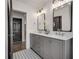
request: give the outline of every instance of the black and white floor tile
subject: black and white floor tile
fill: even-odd
[[[30,49],[26,50],[24,50],[17,52],[13,53],[13,59],[41,59],[35,52]]]

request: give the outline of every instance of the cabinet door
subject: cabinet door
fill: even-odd
[[[30,37],[30,44],[31,48],[33,48],[34,50],[35,42],[35,35],[31,34]]]
[[[49,47],[50,53],[50,59],[62,59],[62,41],[60,41],[56,39],[51,39],[50,41],[49,39],[50,49]]]
[[[32,36],[31,34],[31,43],[30,41],[31,45],[31,49],[32,48],[35,50],[36,49],[38,44],[36,43],[38,43],[38,39],[39,37],[33,34]]]
[[[44,37],[40,36],[40,53],[39,53],[42,58],[45,58],[43,57],[44,55]]]
[[[64,44],[63,46],[63,41],[58,41],[59,45],[58,44],[59,48],[59,59],[63,59],[63,50]]]
[[[44,53],[43,57],[44,55],[44,59],[50,59],[50,45],[48,40],[50,39],[46,37],[44,37]]]
[[[41,43],[40,36],[36,35],[32,34],[34,35],[31,35],[31,47],[34,51],[40,55],[40,50],[41,52],[40,46],[41,48]]]

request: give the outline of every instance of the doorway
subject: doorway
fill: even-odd
[[[13,52],[13,53],[17,52],[21,50],[26,49],[26,37],[25,39],[26,35],[25,36],[26,31],[25,33],[26,27],[25,28],[26,20],[26,13],[16,10],[12,10],[12,25],[13,39],[13,50],[12,48]]]

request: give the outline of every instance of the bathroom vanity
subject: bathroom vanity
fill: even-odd
[[[73,38],[72,37],[72,33],[67,33],[63,35],[59,35],[54,33],[55,34],[49,34],[35,33],[31,33],[30,36],[30,42],[31,40],[30,44],[31,42],[30,46],[31,44],[31,49],[35,51],[38,55],[42,57],[42,59],[72,59],[72,44]]]

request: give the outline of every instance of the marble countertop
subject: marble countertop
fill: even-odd
[[[31,34],[34,34],[43,36],[47,37],[54,38],[61,40],[68,40],[72,38],[73,38],[73,33],[71,32],[60,32],[60,36],[59,34],[55,34],[58,32],[52,32],[48,34],[42,33],[37,33],[31,32]]]

